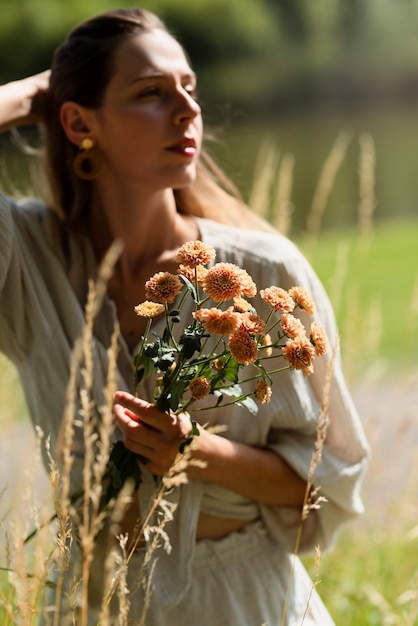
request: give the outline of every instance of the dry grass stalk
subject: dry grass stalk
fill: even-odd
[[[57,444],[57,452],[61,459],[60,467],[61,475],[50,455],[50,480],[54,488],[58,527],[57,545],[58,549],[57,575],[55,601],[54,626],[59,624],[59,614],[64,578],[67,578],[66,592],[70,606],[74,607],[80,581],[70,579],[70,558],[73,539],[73,531],[70,526],[70,520],[72,516],[78,528],[80,545],[83,557],[83,570],[82,574],[80,626],[86,625],[88,617],[88,587],[95,537],[102,526],[105,514],[100,510],[100,504],[108,451],[110,447],[110,434],[113,423],[111,416],[111,399],[116,388],[115,366],[116,358],[117,332],[112,336],[109,352],[109,378],[105,393],[106,405],[102,410],[100,425],[93,417],[93,406],[90,397],[93,384],[93,353],[93,324],[106,290],[106,285],[122,247],[117,243],[111,247],[100,268],[98,281],[90,286],[86,311],[86,321],[81,338],[74,347],[71,363],[69,385],[68,383],[61,437]],[[83,424],[85,461],[83,475],[83,491],[90,496],[82,501],[81,512],[70,505],[70,479],[73,463],[76,403],[77,393],[79,397]],[[82,388],[77,392],[77,373],[80,368],[82,373]]]
[[[359,198],[358,221],[358,229],[360,236],[364,237],[371,234],[373,230],[373,219],[376,206],[377,205],[375,193],[375,163],[376,161],[375,148],[373,137],[368,133],[362,133],[359,137],[360,154],[359,157]]]
[[[279,158],[279,153],[271,141],[267,140],[262,143],[257,157],[254,174],[252,187],[249,194],[248,203],[252,211],[265,218],[268,212],[270,204],[271,193],[276,175]]]
[[[351,134],[346,131],[342,131],[337,137],[333,145],[330,153],[323,166],[314,195],[308,216],[306,226],[307,235],[309,240],[315,241],[319,233],[329,197],[335,181],[336,176],[344,160],[351,138]]]
[[[105,406],[100,409],[101,418],[98,423],[94,418],[91,394],[93,384],[94,368],[93,323],[105,291],[105,283],[109,275],[109,266],[113,263],[108,263],[100,274],[98,283],[90,285],[86,310],[86,322],[81,340],[75,346],[72,359],[70,381],[67,393],[62,440],[59,444],[61,474],[51,456],[48,441],[47,446],[50,462],[50,478],[53,488],[58,521],[57,552],[55,594],[53,605],[43,608],[44,615],[49,614],[51,626],[60,626],[59,609],[64,592],[73,613],[72,622],[78,626],[86,626],[89,618],[89,605],[88,590],[95,545],[106,518],[110,516],[110,526],[116,536],[117,526],[132,498],[129,485],[123,490],[112,509],[103,511],[101,507],[104,479],[113,426],[113,395],[117,385],[116,368],[118,333],[114,332],[108,352],[108,378],[105,393]],[[108,610],[111,598],[116,591],[119,600],[120,624],[128,624],[129,602],[129,590],[126,583],[127,567],[136,548],[143,537],[153,535],[146,554],[145,563],[149,563],[155,550],[163,543],[166,550],[171,549],[163,526],[173,517],[172,507],[164,498],[165,494],[187,480],[186,469],[191,451],[191,447],[182,455],[178,455],[171,469],[164,478],[151,504],[149,512],[141,522],[132,546],[128,548],[124,538],[120,538],[121,555],[111,550],[106,564],[107,580],[103,591],[104,599],[99,623],[103,626],[110,623]],[[81,511],[70,504],[71,482],[70,477],[73,467],[73,456],[77,394],[80,401],[84,442],[83,489],[90,496],[81,503]],[[70,566],[75,526],[78,532],[78,540],[82,554],[82,579],[74,578]],[[23,617],[23,624],[29,624],[29,614],[36,615],[35,605],[25,599],[21,585],[15,592],[16,602]],[[147,589],[142,622],[145,618],[151,590],[152,565],[150,577],[142,569],[139,582]],[[15,570],[18,581],[25,581],[25,569],[22,557]],[[77,371],[81,368],[82,389],[77,389]],[[151,526],[151,519],[160,511],[158,523]],[[14,555],[19,558],[18,547],[14,546]],[[49,558],[43,560],[45,573]],[[113,262],[118,257],[112,250]],[[3,604],[8,606],[8,600],[4,597]],[[102,533],[99,541],[106,541]],[[41,591],[45,588],[45,575]],[[75,522],[74,527],[70,521],[72,517]]]
[[[408,339],[408,342],[410,337],[418,337],[418,273],[417,273],[411,294],[410,303],[407,310],[406,329],[405,335]],[[414,360],[412,362],[415,366],[416,362],[416,356],[415,351],[411,354],[410,346],[406,345],[405,348],[405,353]]]
[[[416,625],[418,616],[418,569],[415,574],[414,587],[410,592],[406,592],[409,597],[404,599],[411,602],[409,613],[406,619],[405,626],[412,626]]]
[[[381,344],[383,337],[383,322],[382,303],[379,298],[375,298],[369,305],[368,313],[365,320],[366,326],[363,345],[370,361],[370,363],[379,363],[379,353]]]
[[[368,582],[364,582],[362,586],[362,590],[368,601],[378,609],[382,621],[381,622],[382,626],[399,626],[403,625],[403,621],[401,617],[395,614],[391,606],[384,596],[375,586]]]
[[[202,466],[200,461],[191,459],[191,454],[194,447],[193,441],[182,454],[178,454],[167,474],[163,477],[152,499],[149,510],[140,521],[140,523],[134,531],[123,567],[127,567],[137,549],[144,540],[148,542],[141,567],[138,573],[133,587],[129,590],[131,594],[140,583],[144,590],[144,603],[138,625],[140,626],[144,624],[150,601],[152,578],[156,562],[151,563],[152,558],[158,548],[161,548],[162,544],[164,549],[169,552],[171,548],[168,537],[164,529],[167,523],[172,520],[174,512],[173,505],[164,498],[173,489],[187,482],[187,476],[186,472],[188,465],[192,464]],[[104,597],[98,623],[102,625],[102,617],[108,610],[110,603],[118,588],[118,574],[116,574]],[[147,568],[151,565],[147,574]]]
[[[25,512],[24,519],[20,516],[15,520],[10,522],[10,533],[6,537],[6,563],[9,570],[9,585],[7,597],[0,591],[0,604],[4,607],[3,626],[13,624],[28,626],[34,622],[40,598],[47,583],[47,572],[51,561],[50,546],[50,535],[38,532],[37,539],[33,552],[28,556],[25,551],[25,542],[24,538],[27,532],[27,523],[33,520],[39,532],[41,528],[39,520],[45,512],[39,510],[39,503],[37,499],[34,484],[36,469],[40,462],[40,453],[43,435],[39,428],[36,437],[35,452],[32,462],[25,470],[25,481],[26,487],[22,495],[22,508]],[[32,568],[35,564],[35,574],[27,574]]]
[[[121,554],[119,558],[118,579],[118,593],[117,593],[119,601],[119,618],[118,622],[120,626],[127,626],[129,618],[129,610],[130,606],[129,599],[129,589],[127,585],[127,553],[128,535],[120,535],[118,538],[121,551]]]
[[[337,318],[342,307],[344,286],[346,285],[348,274],[348,263],[350,248],[350,244],[347,242],[340,242],[337,249],[335,264],[335,269],[329,285],[329,294],[333,307],[335,315]]]
[[[114,371],[116,367],[117,341],[118,333],[114,331],[108,355],[110,355],[107,386],[105,393],[106,403],[101,412],[102,418],[98,424],[93,411],[94,407],[90,396],[93,386],[94,366],[93,325],[106,291],[108,281],[121,251],[121,244],[117,241],[110,249],[101,265],[97,282],[90,285],[86,309],[86,323],[83,330],[82,342],[83,362],[83,387],[80,391],[80,402],[83,419],[84,453],[83,492],[90,495],[83,498],[81,519],[75,519],[78,523],[79,537],[83,556],[82,577],[82,588],[80,626],[87,626],[88,618],[88,593],[95,540],[103,525],[107,512],[101,511],[101,505],[108,450],[110,449],[111,435],[113,423],[112,414],[113,394],[116,389],[116,377]]]
[[[315,571],[308,599],[304,614],[302,619],[301,626],[303,626],[305,620],[309,613],[310,608],[310,604],[313,592],[315,588],[320,582],[319,577],[319,569],[320,565],[321,553],[319,546],[316,546],[315,551]]]
[[[323,449],[325,442],[329,424],[329,404],[330,388],[333,376],[334,366],[338,348],[338,342],[335,343],[331,357],[328,363],[327,369],[322,392],[322,397],[319,416],[316,429],[316,436],[314,448],[308,473],[304,501],[302,507],[300,521],[295,542],[291,570],[289,574],[288,582],[282,615],[281,626],[285,626],[288,606],[290,597],[291,587],[294,581],[294,573],[295,561],[299,552],[304,522],[305,522],[310,512],[319,508],[326,499],[318,495],[319,488],[313,488],[313,480],[315,472],[321,461]]]
[[[291,218],[293,207],[291,200],[293,180],[293,173],[295,160],[293,155],[289,154],[285,154],[281,160],[277,180],[276,192],[272,208],[271,217],[271,221],[274,227],[281,233],[286,236],[290,233],[291,227]]]

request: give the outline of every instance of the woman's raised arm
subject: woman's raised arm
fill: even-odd
[[[0,86],[0,133],[12,127],[30,124],[37,124],[43,122],[43,96],[48,88],[50,71],[47,70],[38,74],[19,80],[7,83]]]

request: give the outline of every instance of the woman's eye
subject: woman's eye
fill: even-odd
[[[198,93],[196,88],[194,85],[190,85],[185,87],[185,91],[187,92],[190,97],[197,101],[198,99]]]
[[[139,92],[138,97],[141,98],[152,97],[161,95],[160,94],[160,89],[156,87],[149,87]]]

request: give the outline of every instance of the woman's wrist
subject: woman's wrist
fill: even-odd
[[[31,77],[7,83],[0,86],[0,131],[4,131],[12,127],[27,124],[36,124],[42,121],[43,114],[42,99],[48,87],[49,75],[49,70]]]
[[[213,483],[240,494],[248,498],[268,505],[291,506],[301,507],[303,503],[306,489],[306,481],[291,468],[282,457],[272,450],[248,445],[241,442],[235,442],[216,434],[201,429],[201,434],[196,439],[195,449],[192,454],[192,458],[203,462],[204,467],[189,466],[188,473],[189,478]]]
[[[209,482],[218,482],[219,478],[223,471],[227,470],[228,456],[226,448],[232,444],[226,439],[214,433],[210,433],[203,428],[199,426],[200,434],[194,438],[194,449],[190,458],[200,461],[199,465],[190,464],[188,471],[188,476],[193,479]]]

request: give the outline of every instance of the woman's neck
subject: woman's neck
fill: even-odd
[[[132,195],[124,194],[97,193],[90,213],[89,232],[96,258],[100,261],[111,244],[116,239],[122,240],[124,246],[118,266],[124,272],[135,274],[141,265],[154,261],[158,263],[172,258],[176,250],[184,242],[198,237],[198,229],[195,221],[192,217],[179,214],[177,210],[173,191],[169,189],[153,194]]]

